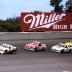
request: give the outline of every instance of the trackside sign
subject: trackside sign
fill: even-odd
[[[22,13],[21,14],[21,30],[24,31],[72,31],[72,13],[45,13],[47,12],[39,13],[35,12],[31,13],[33,12],[25,13],[26,12]]]

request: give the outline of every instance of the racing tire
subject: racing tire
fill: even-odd
[[[69,53],[71,53],[71,49],[70,48]]]
[[[7,50],[6,50],[2,53],[1,54],[3,55],[7,53]]]
[[[45,51],[45,47],[44,46],[41,50],[41,51]]]
[[[61,53],[65,52],[63,51],[65,50],[61,50]]]
[[[58,53],[63,53],[64,51],[65,50],[62,50]]]
[[[7,50],[5,50],[4,54],[8,53],[7,52]]]
[[[34,47],[34,52],[38,51],[37,50],[37,46],[35,49]]]

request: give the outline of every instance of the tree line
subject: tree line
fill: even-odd
[[[17,18],[9,18],[5,20],[0,20],[0,32],[20,32],[20,17],[15,17]]]

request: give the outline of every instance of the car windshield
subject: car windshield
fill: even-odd
[[[3,44],[3,48],[8,48],[8,46],[4,45]]]
[[[56,45],[60,47],[65,47],[65,45],[60,43]]]
[[[30,44],[35,45],[39,44],[35,41],[34,41]]]

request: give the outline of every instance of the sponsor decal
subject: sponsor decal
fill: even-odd
[[[72,30],[72,24],[69,24],[72,23],[72,22],[70,18],[72,18],[72,13],[71,14],[70,13],[69,14],[68,13],[21,13],[21,29],[22,31],[31,31],[32,30],[32,31],[65,31],[66,30],[66,31],[69,31],[69,30],[71,31]],[[71,17],[69,18],[69,17]]]

